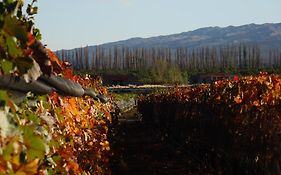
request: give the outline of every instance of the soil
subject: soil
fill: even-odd
[[[195,162],[192,158],[185,154],[178,148],[169,144],[156,134],[158,132],[152,127],[148,126],[144,123],[141,120],[133,111],[123,115],[119,118],[119,122],[114,129],[114,133],[112,143],[113,154],[111,163],[112,175],[185,175],[194,174],[196,170],[194,163]]]

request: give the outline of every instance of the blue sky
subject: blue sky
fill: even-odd
[[[236,26],[251,23],[255,23],[259,24],[266,23],[281,23],[281,0],[78,0],[38,0],[39,14],[35,17],[36,26],[39,27],[43,35],[43,42],[49,46],[52,50],[63,49],[69,49],[88,45],[92,45],[127,39],[134,37],[147,37],[171,34],[194,30],[201,27],[218,26],[222,27],[232,25]]]

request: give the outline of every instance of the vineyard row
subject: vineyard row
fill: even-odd
[[[142,115],[145,122],[159,129],[159,134],[168,139],[166,140],[175,140],[181,144],[192,154],[205,164],[213,173],[220,172],[223,174],[280,174],[280,160],[281,146],[280,142],[281,124],[281,77],[278,75],[269,75],[265,73],[261,73],[260,75],[241,78],[236,77],[232,80],[218,81],[214,84],[188,88],[177,88],[169,91],[159,92],[145,96],[140,97],[138,104],[138,109]]]

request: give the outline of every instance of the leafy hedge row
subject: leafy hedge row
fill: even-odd
[[[110,174],[109,165],[109,155],[110,147],[108,139],[108,127],[111,121],[111,116],[110,112],[112,107],[110,103],[104,104],[89,97],[77,97],[61,96],[57,93],[53,93],[47,96],[36,96],[29,94],[25,101],[21,105],[16,105],[7,97],[7,92],[2,90],[0,99],[5,101],[5,105],[0,108],[1,125],[0,138],[0,174],[80,174],[84,173],[95,174]],[[105,94],[106,90],[101,87],[96,86],[95,81],[88,78],[82,78],[74,75],[77,82],[95,86],[95,89]]]
[[[269,75],[264,72],[257,76],[251,76],[240,78],[236,77],[232,80],[218,81],[214,84],[182,89],[175,89],[168,92],[162,92],[148,95],[140,98],[138,104],[138,109],[143,116],[145,121],[160,128],[160,131],[183,144],[195,155],[206,162],[213,169],[229,174],[276,174],[280,173],[281,133],[281,77],[278,75]]]
[[[104,104],[99,101],[88,96],[80,97],[62,96],[54,92],[50,94],[42,96],[37,96],[29,92],[23,103],[17,104],[10,98],[12,94],[18,94],[10,89],[0,90],[0,174],[19,175],[46,174],[110,174],[108,165],[109,152],[110,148],[107,136],[108,132],[108,126],[111,121],[111,113],[112,107],[110,102]],[[84,77],[73,75],[72,70],[67,68],[67,64],[63,63],[55,56],[53,52],[43,46],[40,41],[41,37],[40,31],[34,26],[34,16],[37,12],[38,8],[33,5],[37,0],[33,0],[27,6],[26,12],[23,11],[24,4],[22,0],[4,0],[0,2],[0,76],[11,75],[14,77],[23,77],[26,82],[36,81],[42,74],[46,75],[61,76],[83,85],[83,87],[92,89],[100,94],[107,95],[107,90],[100,86],[99,82],[88,77]]]

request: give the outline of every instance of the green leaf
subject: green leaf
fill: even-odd
[[[10,73],[11,70],[13,70],[13,63],[10,61],[3,59],[0,61],[0,66],[1,68],[4,72],[6,74]]]
[[[44,158],[45,152],[39,150],[33,149],[29,149],[28,148],[27,153],[28,160],[33,160],[37,158],[41,159]]]
[[[11,158],[11,154],[12,154],[14,150],[13,143],[10,143],[4,148],[3,152],[3,156],[4,160],[9,161]]]
[[[7,102],[8,98],[7,92],[3,90],[0,90],[0,107],[3,106],[5,106]]]
[[[38,115],[37,117],[34,113],[29,112],[27,115],[27,117],[28,119],[36,124],[39,124],[40,122],[39,117],[38,119]]]
[[[25,47],[28,40],[27,33],[27,29],[25,25],[15,17],[6,16],[4,26],[4,31],[11,36],[15,36],[20,42],[22,47]]]
[[[31,58],[27,57],[23,57],[15,59],[15,61],[16,65],[19,70],[20,73],[23,74],[27,72],[33,65],[33,60]]]
[[[46,171],[46,175],[54,175],[55,173],[55,172],[52,168],[48,168]]]
[[[24,138],[27,139],[28,139],[33,136],[34,128],[31,126],[24,126],[22,130],[24,135]]]
[[[7,37],[6,42],[7,42],[8,52],[8,53],[11,57],[16,58],[22,56],[22,53],[18,48],[14,37]]]
[[[27,156],[29,160],[32,160],[36,158],[43,158],[45,154],[46,150],[45,142],[43,141],[46,141],[39,136],[34,133],[35,129],[33,126],[25,126],[23,127],[24,141],[28,148],[27,151]]]
[[[60,155],[55,155],[53,156],[52,157],[53,161],[56,162],[60,161],[62,158]]]
[[[62,114],[62,110],[60,108],[56,108],[55,111],[55,113],[57,117],[58,121],[59,121],[63,122],[64,120],[64,116]]]
[[[33,29],[33,34],[36,38],[37,40],[41,40],[42,38],[42,36],[40,30],[36,28]]]
[[[2,28],[4,24],[4,18],[0,13],[0,33],[2,29]],[[1,11],[1,10],[0,9],[0,11]]]
[[[53,147],[58,148],[60,145],[58,141],[59,140],[51,140],[49,144],[49,147]]]
[[[6,8],[9,14],[10,13],[14,13],[17,9],[17,7],[18,1],[11,0],[7,0],[6,3]]]
[[[50,109],[51,107],[51,105],[48,100],[46,95],[41,95],[43,96],[38,96],[39,101],[42,101],[43,103],[43,107],[46,109]]]
[[[45,146],[44,140],[38,136],[36,136],[31,138],[30,139],[30,144],[31,148],[35,149],[42,152],[45,152],[46,147]]]

